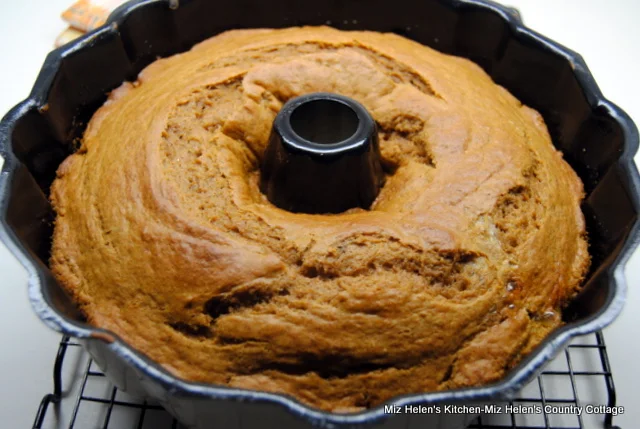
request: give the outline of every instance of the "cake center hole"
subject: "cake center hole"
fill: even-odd
[[[358,128],[359,120],[357,113],[349,106],[339,101],[320,99],[318,100],[311,100],[296,107],[290,116],[290,124],[293,131],[300,137],[308,141],[319,144],[334,144],[348,139],[354,135]]]

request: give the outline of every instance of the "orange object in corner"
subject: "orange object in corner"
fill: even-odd
[[[124,2],[124,0],[79,0],[62,13],[62,17],[71,27],[85,32],[90,31],[104,24],[111,12],[118,6]]]

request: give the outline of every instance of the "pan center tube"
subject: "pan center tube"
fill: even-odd
[[[366,109],[354,99],[332,93],[312,93],[288,100],[274,120],[270,137],[261,167],[260,189],[274,205],[291,212],[316,214],[338,213],[357,207],[368,209],[376,198],[384,182],[376,123]]]

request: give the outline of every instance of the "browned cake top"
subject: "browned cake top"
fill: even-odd
[[[307,404],[327,410],[348,411],[375,405],[396,395],[480,384],[496,380],[561,323],[560,309],[576,292],[589,264],[581,204],[582,183],[553,146],[540,115],[519,102],[470,61],[442,54],[396,35],[367,32],[343,32],[328,28],[296,28],[281,30],[231,31],[203,42],[189,52],[153,62],[134,83],[126,83],[113,92],[88,125],[80,150],[62,163],[51,194],[57,214],[51,263],[55,276],[73,296],[92,325],[106,328],[175,374],[185,379],[288,394]],[[377,122],[387,182],[370,210],[354,209],[338,215],[293,214],[271,205],[259,191],[259,166],[275,114],[290,97],[317,91],[340,93],[363,103]]]

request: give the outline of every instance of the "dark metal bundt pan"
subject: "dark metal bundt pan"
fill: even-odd
[[[524,27],[516,11],[483,0],[329,0],[322,2],[235,0],[146,0],[129,2],[115,11],[105,26],[49,54],[30,96],[7,114],[0,124],[0,152],[5,159],[0,178],[0,237],[29,272],[29,296],[37,314],[52,329],[80,338],[96,361],[119,387],[154,398],[187,425],[205,429],[213,424],[222,428],[283,427],[463,427],[472,416],[440,414],[386,414],[382,406],[356,414],[341,415],[317,411],[285,396],[188,382],[178,379],[134,350],[113,334],[87,325],[50,273],[48,266],[53,216],[47,194],[59,163],[74,150],[76,140],[94,111],[105,101],[107,93],[124,81],[134,79],[139,71],[155,59],[189,49],[193,44],[227,29],[327,24],[342,29],[364,29],[398,33],[444,52],[467,57],[482,66],[492,77],[522,101],[542,113],[558,148],[584,181],[587,196],[583,206],[590,238],[593,266],[583,292],[564,314],[567,324],[552,334],[524,361],[499,382],[489,386],[400,397],[391,401],[396,404],[477,404],[509,399],[576,335],[593,332],[609,324],[621,310],[625,294],[624,265],[637,244],[640,179],[632,160],[638,145],[638,132],[629,116],[603,97],[581,56]]]

